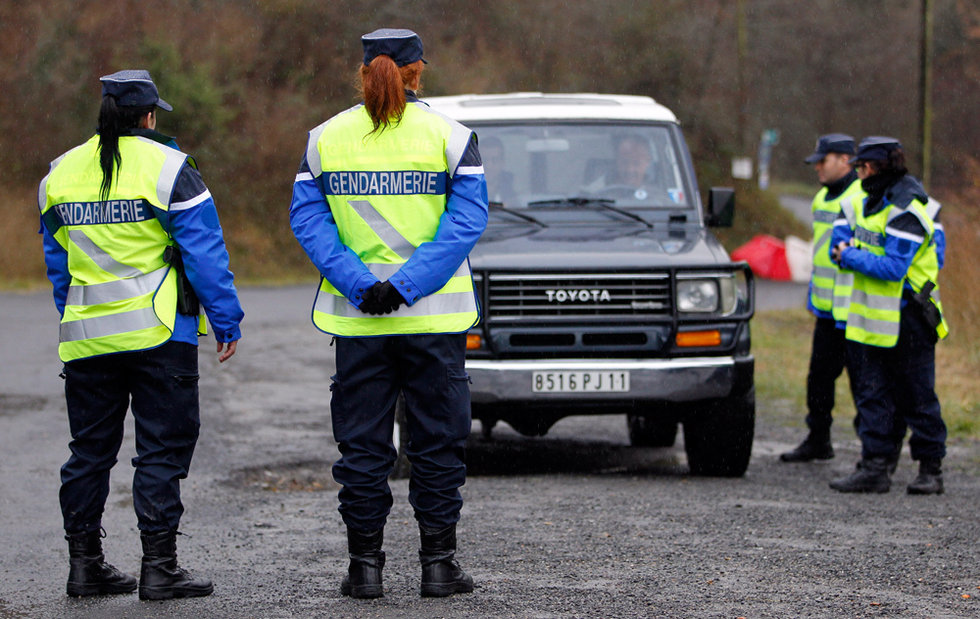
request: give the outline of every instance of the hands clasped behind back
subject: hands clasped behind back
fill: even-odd
[[[382,282],[378,281],[364,293],[362,302],[358,307],[362,312],[374,315],[389,314],[406,302],[398,291],[389,281]]]

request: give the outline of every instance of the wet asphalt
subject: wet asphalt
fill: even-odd
[[[56,351],[57,317],[48,292],[0,294],[0,592],[0,617],[750,617],[979,617],[980,575],[980,445],[952,443],[946,463],[946,495],[915,498],[904,493],[916,470],[905,452],[888,495],[837,495],[826,482],[851,470],[860,449],[848,419],[835,425],[836,459],[823,464],[786,465],[777,456],[801,439],[803,424],[788,428],[768,421],[786,403],[760,401],[752,463],[743,479],[696,478],[688,475],[681,436],[673,449],[630,448],[623,416],[568,417],[543,438],[523,438],[501,423],[487,441],[476,422],[470,443],[458,558],[479,584],[475,592],[440,601],[418,596],[417,530],[407,501],[408,481],[392,481],[395,503],[386,531],[385,598],[365,602],[343,598],[338,585],[346,566],[346,545],[329,467],[338,455],[329,427],[329,378],[333,367],[331,341],[309,324],[313,286],[242,290],[247,316],[238,354],[226,364],[217,364],[210,339],[201,345],[202,436],[183,493],[186,510],[177,547],[182,566],[215,580],[215,593],[207,598],[141,603],[135,594],[77,600],[66,597],[67,556],[58,504],[58,469],[67,457],[68,432]],[[139,573],[140,549],[131,497],[133,434],[129,419],[104,518],[107,559],[126,572]],[[801,306],[806,285],[761,281],[758,290],[760,311]]]

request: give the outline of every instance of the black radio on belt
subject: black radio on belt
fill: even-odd
[[[200,305],[197,297],[189,280],[186,275],[180,251],[178,247],[169,244],[164,250],[163,259],[175,269],[177,273],[177,311],[182,314],[196,316],[200,314]]]
[[[931,300],[930,296],[932,291],[936,287],[932,281],[928,281],[919,293],[913,295],[913,299],[919,307],[922,314],[926,322],[930,327],[935,328],[941,323],[942,318],[938,309]]]

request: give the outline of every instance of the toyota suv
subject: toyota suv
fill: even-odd
[[[753,439],[755,404],[749,322],[754,309],[754,285],[748,265],[733,262],[708,227],[731,225],[735,199],[732,189],[712,188],[703,206],[688,148],[675,114],[649,97],[588,94],[517,93],[502,95],[466,95],[425,99],[433,109],[459,121],[478,133],[490,200],[488,228],[470,256],[484,320],[468,333],[467,370],[471,378],[472,411],[487,437],[499,420],[526,436],[543,436],[556,421],[570,415],[625,414],[633,446],[672,446],[681,425],[689,468],[696,475],[741,476],[748,466]]]

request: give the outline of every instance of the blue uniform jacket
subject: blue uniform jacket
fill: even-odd
[[[486,227],[488,216],[488,200],[485,178],[476,138],[474,134],[456,170],[451,171],[447,192],[447,203],[433,240],[420,245],[405,264],[389,280],[409,305],[443,287],[466,258]],[[337,226],[325,197],[325,192],[318,185],[304,154],[294,183],[290,214],[290,223],[296,237],[319,272],[354,305],[360,304],[359,288],[366,290],[378,281],[356,254],[341,242]],[[413,96],[408,96],[409,105],[419,100]]]
[[[917,251],[926,239],[927,231],[913,213],[905,213],[890,221],[885,230],[884,248],[885,254],[880,256],[852,247],[845,248],[841,255],[841,268],[860,272],[871,277],[887,281],[900,281],[905,277]],[[920,184],[913,178],[905,176],[888,190],[879,205],[863,205],[867,214],[872,214],[891,204],[906,206],[915,198],[924,202],[928,199]],[[834,223],[830,250],[842,242],[849,242],[855,234],[841,211]],[[936,244],[937,256],[940,268],[943,264],[945,248],[945,236],[933,234],[933,240]],[[905,287],[912,289],[907,281]]]
[[[197,169],[189,163],[185,163],[177,178],[168,211],[153,210],[164,229],[175,241],[181,250],[186,273],[207,315],[217,342],[231,342],[241,338],[240,323],[244,315],[233,281],[233,275],[229,268],[229,259],[214,202]],[[59,313],[63,315],[66,297],[71,279],[67,264],[68,253],[54,238],[42,220],[39,232],[43,235],[43,244],[48,277],[52,284],[54,300]],[[171,340],[197,345],[198,317],[178,314]],[[132,134],[146,137],[176,148],[174,140],[157,132],[146,130],[134,130]]]

